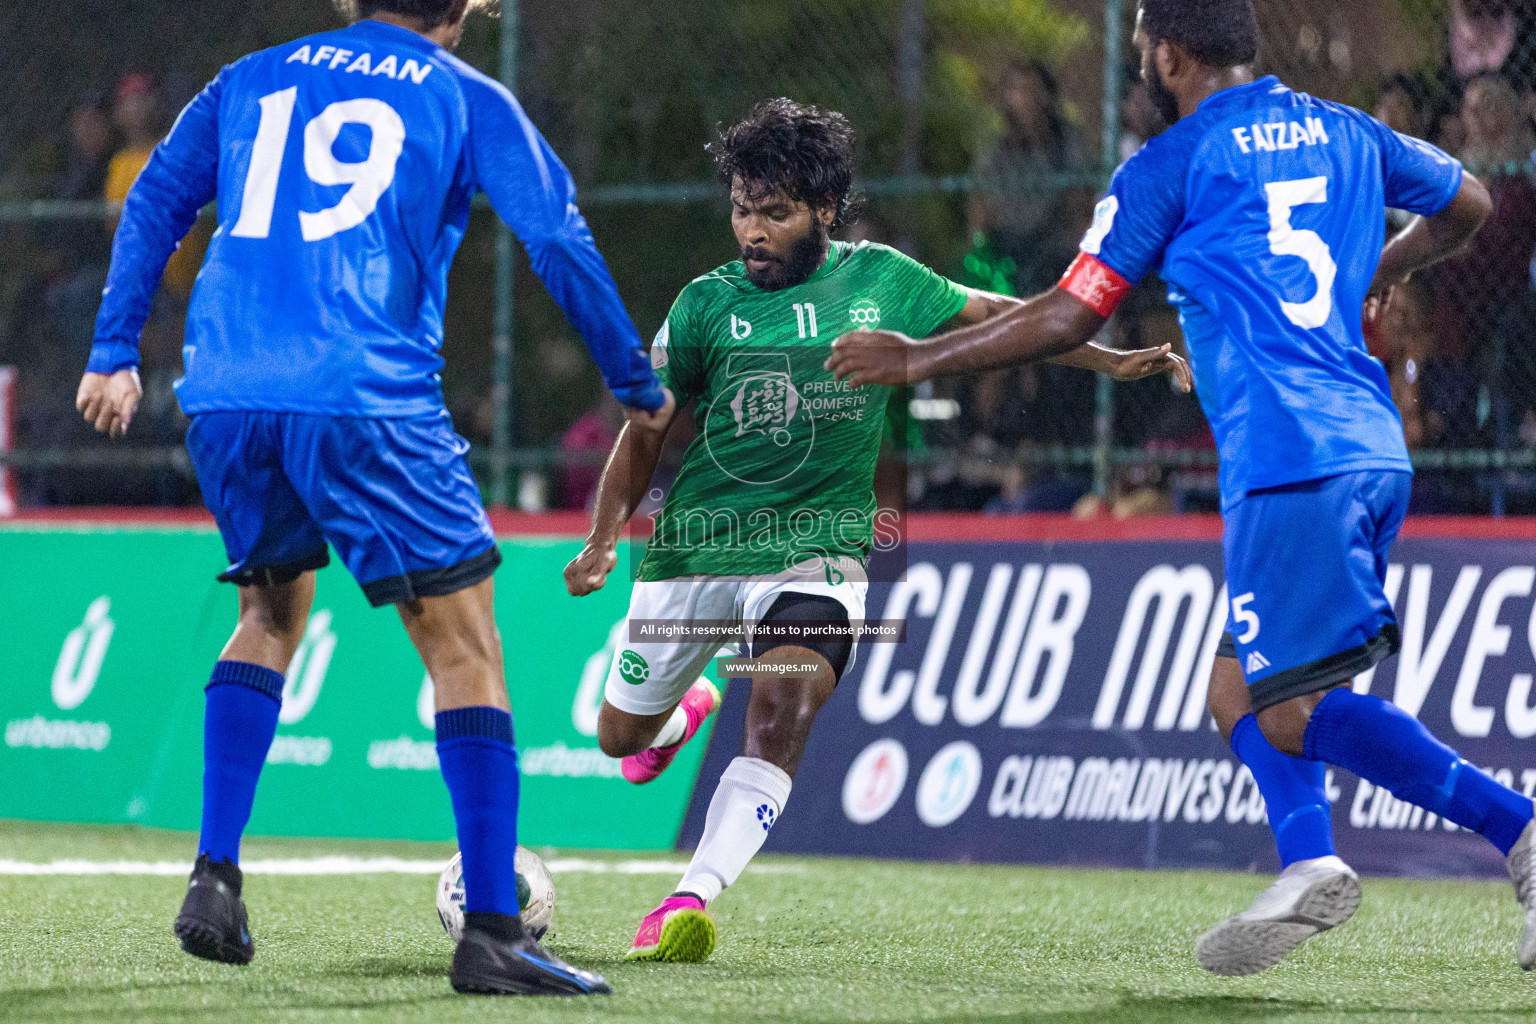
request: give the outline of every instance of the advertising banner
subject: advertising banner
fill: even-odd
[[[1150,868],[1172,866],[1278,870],[1278,861],[1253,779],[1221,739],[1204,707],[1210,667],[1229,612],[1217,531],[1205,538],[1173,541],[913,541],[905,582],[871,586],[868,615],[907,623],[905,643],[862,645],[857,663],[818,718],[786,810],[774,827],[766,848],[782,852]],[[1390,699],[1499,778],[1530,795],[1536,790],[1536,607],[1536,542],[1407,536],[1395,548],[1386,586],[1402,623],[1404,651],[1355,681],[1355,689]],[[1490,844],[1339,770],[1329,772],[1339,853],[1361,870],[1382,874],[1503,876],[1503,859]],[[739,752],[747,686],[737,686],[727,698],[680,842],[692,847],[718,773]]]
[[[0,817],[198,828],[200,804],[203,686],[236,620],[236,589],[213,580],[225,563],[219,538],[210,528],[124,528],[107,525],[16,524],[0,529],[0,629],[5,655],[0,674]],[[256,799],[251,828],[254,834],[449,839],[454,827],[434,748],[432,686],[393,609],[372,609],[343,566],[335,564],[319,573],[316,599],[300,649],[288,674],[278,730]],[[497,586],[497,609],[523,772],[521,835],[530,844],[663,850],[674,843],[704,744],[692,744],[663,778],[641,789],[628,784],[596,745],[596,718],[608,665],[623,627],[629,583],[618,573],[605,589],[580,601],[565,594],[560,570],[581,544],[568,538],[505,538]]]

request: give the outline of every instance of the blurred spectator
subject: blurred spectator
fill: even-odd
[[[159,89],[149,75],[133,74],[123,77],[118,86],[113,120],[123,135],[122,146],[110,161],[102,194],[106,201],[120,203],[125,200],[132,185],[150,158],[165,129]],[[184,302],[189,297],[206,248],[207,234],[201,226],[193,227],[167,265],[162,283]],[[109,231],[116,233],[117,216],[109,217]]]
[[[65,167],[50,189],[50,198],[61,201],[84,202],[99,200],[103,194],[114,143],[114,133],[110,105],[105,93],[91,93],[73,105],[68,118],[68,146]],[[109,255],[108,240],[97,223],[81,220],[63,222],[48,231],[50,241],[65,252],[74,267],[105,264]]]
[[[558,508],[570,510],[588,510],[595,497],[604,461],[611,450],[624,423],[624,409],[605,389],[598,407],[578,418],[561,438],[562,478]]]
[[[1460,155],[1464,162],[1488,171],[1525,175],[1531,156],[1533,141],[1532,127],[1523,110],[1521,100],[1509,80],[1495,72],[1479,74],[1468,82],[1464,91],[1461,117],[1466,129],[1466,141]]]
[[[1082,481],[1069,477],[1047,476],[1039,480],[1031,469],[1018,463],[1008,463],[1003,466],[999,475],[1001,491],[984,505],[982,511],[989,515],[1019,515],[1035,513],[1063,513],[1071,511],[1088,488]]]
[[[1149,88],[1141,78],[1139,68],[1130,73],[1129,83],[1122,101],[1121,113],[1122,129],[1119,145],[1119,155],[1122,162],[1134,155],[1148,140],[1161,133],[1165,126],[1160,115],[1152,102]]]
[[[1092,443],[1096,376],[1078,369],[1047,364],[1036,365],[992,371],[977,378],[973,394],[976,410],[975,415],[983,432],[1001,449],[1011,450],[1022,444],[1048,444],[1079,445]]]
[[[1495,444],[1502,449],[1536,448],[1536,292],[1528,291],[1507,310],[1499,323],[1494,337],[1493,409]]]
[[[1399,133],[1418,138],[1427,138],[1429,131],[1429,105],[1426,87],[1418,78],[1404,73],[1396,73],[1383,78],[1378,84],[1378,97],[1373,113],[1376,118]]]
[[[1468,140],[1460,155],[1489,187],[1494,211],[1471,245],[1436,269],[1437,303],[1435,318],[1437,340],[1436,363],[1465,366],[1474,371],[1488,372],[1488,343],[1502,317],[1530,288],[1531,262],[1536,246],[1536,188],[1529,173],[1531,133],[1520,110],[1519,100],[1508,81],[1497,75],[1484,73],[1467,84],[1464,117]],[[1475,411],[1479,403],[1477,388],[1453,401],[1459,416],[1474,417],[1481,428],[1484,415]],[[1448,431],[1460,433],[1455,424],[1447,424]]]
[[[1500,71],[1514,52],[1517,40],[1517,20],[1515,10],[1504,0],[1450,0],[1449,52],[1451,69],[1460,80],[1465,81],[1479,74]]]
[[[1157,465],[1130,465],[1118,467],[1114,472],[1110,485],[1110,495],[1106,497],[1091,493],[1082,495],[1070,510],[1074,518],[1085,519],[1108,515],[1117,520],[1134,517],[1171,515],[1174,510],[1174,504],[1164,471]]]
[[[1001,80],[998,103],[1001,131],[995,142],[984,150],[973,172],[980,187],[972,196],[968,211],[971,233],[984,232],[1002,256],[1012,259],[1017,269],[1018,294],[1030,295],[1051,287],[1070,261],[1077,239],[1073,233],[1078,219],[1071,214],[1070,204],[1083,205],[1083,198],[1049,180],[1051,176],[1082,168],[1082,153],[1063,108],[1059,85],[1051,69],[1037,60],[1009,65]]]
[[[92,339],[96,309],[105,279],[110,252],[109,239],[100,222],[93,219],[70,219],[44,222],[39,229],[40,243],[57,262],[56,271],[44,297],[48,313],[64,344],[68,361],[83,366]],[[60,201],[93,202],[101,199],[115,140],[107,95],[93,92],[74,104],[69,114],[67,148],[64,168],[49,188],[50,198]]]

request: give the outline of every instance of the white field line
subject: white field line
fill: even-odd
[[[242,862],[243,873],[250,874],[309,876],[315,875],[404,874],[437,875],[444,869],[445,862],[437,860],[408,860],[396,858],[366,858],[330,856],[299,859],[255,859]],[[177,861],[107,861],[61,860],[39,863],[0,859],[0,875],[126,875],[187,876],[192,865]],[[599,861],[559,857],[546,862],[552,873],[635,874],[680,874],[687,868],[687,862],[666,860]],[[791,864],[749,865],[749,872],[775,874],[798,873],[804,868]]]

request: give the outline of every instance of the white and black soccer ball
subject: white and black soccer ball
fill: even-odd
[[[542,858],[520,844],[516,849],[514,865],[520,916],[526,930],[536,939],[542,939],[552,923],[556,897],[551,875]],[[462,855],[457,852],[439,877],[436,890],[436,902],[439,918],[447,934],[456,942],[463,936],[465,893],[462,868]]]

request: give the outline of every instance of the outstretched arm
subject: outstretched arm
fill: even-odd
[[[1390,300],[1392,289],[1404,283],[1412,274],[1446,259],[1469,241],[1476,234],[1492,211],[1492,202],[1486,187],[1470,173],[1464,173],[1456,196],[1446,208],[1433,216],[1417,218],[1388,242],[1384,249],[1366,301],[1366,319],[1375,319]]]
[[[633,419],[622,428],[602,474],[595,499],[591,529],[581,553],[565,567],[564,575],[568,592],[574,596],[584,596],[602,588],[608,575],[617,564],[617,544],[626,524],[643,499],[657,465],[671,420],[670,408],[665,417],[646,420]]]
[[[1107,319],[1060,286],[1027,301],[985,295],[986,300],[1002,299],[982,318],[967,320],[970,302],[958,319],[968,325],[923,341],[914,341],[894,332],[856,332],[837,339],[826,365],[839,379],[850,378],[852,384],[907,384],[941,375],[1046,360],[1109,374],[1124,381],[1162,372],[1175,372],[1182,390],[1189,391],[1193,383],[1187,363],[1165,347],[1123,352],[1091,344]]]
[[[1155,348],[1130,351],[1111,349],[1089,341],[1065,352],[1051,357],[1048,362],[1106,374],[1118,380],[1134,380],[1160,373],[1173,372],[1185,393],[1192,389],[1193,379],[1187,362],[1171,352],[1171,346],[1165,345]],[[1025,300],[1010,296],[973,290],[970,299],[954,320],[963,327],[975,326],[1015,312],[1025,305]]]

